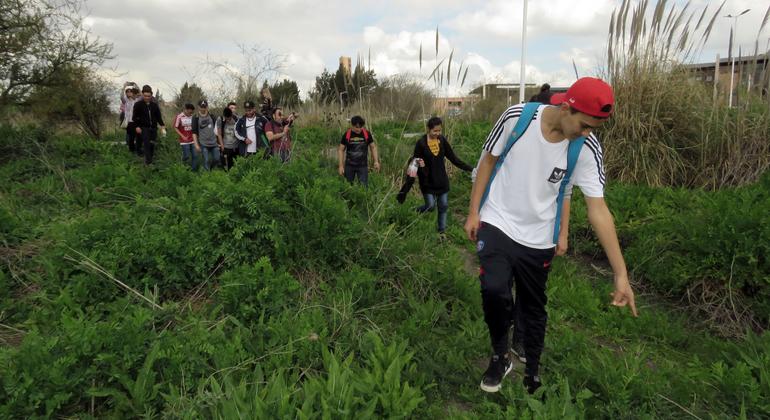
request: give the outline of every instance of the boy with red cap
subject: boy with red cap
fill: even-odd
[[[633,316],[637,315],[633,293],[611,215],[603,197],[605,181],[602,150],[597,137],[591,133],[607,120],[613,111],[614,95],[611,87],[600,79],[585,77],[575,82],[565,94],[555,94],[551,99],[552,105],[514,105],[506,110],[493,128],[484,145],[484,152],[477,168],[465,230],[470,240],[477,242],[483,309],[493,349],[493,355],[480,387],[486,392],[497,392],[512,366],[508,353],[508,334],[515,309],[517,313],[517,328],[521,327],[526,361],[524,384],[530,394],[540,387],[539,365],[546,331],[546,283],[552,259],[566,250],[568,218],[572,185],[577,185],[585,196],[589,220],[606,254],[614,274],[613,306],[630,306]],[[516,288],[516,309],[511,295],[513,283]],[[518,124],[521,116],[524,124]]]

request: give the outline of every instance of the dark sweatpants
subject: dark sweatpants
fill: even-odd
[[[224,148],[223,152],[221,155],[221,162],[223,169],[227,170],[231,169],[235,161],[239,154],[239,153],[237,148],[229,149],[231,148]]]
[[[354,179],[357,177],[359,181],[362,185],[367,186],[368,180],[368,166],[365,165],[361,166],[355,166],[346,164],[344,167],[344,174],[349,183],[353,183]]]
[[[144,151],[145,164],[151,164],[153,160],[155,146],[157,139],[157,127],[141,127],[141,138],[143,146]]]
[[[141,146],[139,143],[138,136],[136,132],[136,125],[132,122],[127,124],[126,131],[126,143],[130,152],[137,153],[141,152]]]
[[[522,333],[526,359],[526,374],[534,376],[539,374],[539,362],[543,348],[547,321],[546,304],[546,283],[555,248],[533,249],[515,242],[495,226],[484,223],[478,233],[477,253],[480,261],[480,278],[483,310],[494,352],[500,356],[508,351],[508,334],[515,310],[511,287],[516,286],[516,303],[520,312],[518,318],[521,322],[520,332]]]

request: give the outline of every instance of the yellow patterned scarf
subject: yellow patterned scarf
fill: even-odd
[[[434,139],[428,138],[428,146],[431,152],[434,156],[438,156],[440,148],[440,139]]]

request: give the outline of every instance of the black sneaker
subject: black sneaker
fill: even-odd
[[[490,361],[489,366],[484,375],[480,385],[482,390],[491,393],[498,392],[501,387],[502,379],[511,371],[513,366],[511,361],[507,355],[502,356],[498,355],[493,355]]]
[[[527,390],[530,395],[535,393],[542,385],[541,381],[539,376],[534,376],[524,375],[523,383]]]
[[[526,363],[526,358],[523,343],[513,341],[511,347],[511,352],[520,362],[525,363]]]

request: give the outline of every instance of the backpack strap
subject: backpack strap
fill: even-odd
[[[495,166],[492,171],[479,207],[479,211],[480,211],[489,195],[492,183],[497,173],[502,166],[506,156],[513,146],[528,128],[538,108],[542,104],[534,102],[530,102],[525,104],[523,109],[501,155],[499,156]]]
[[[367,141],[368,142],[370,137],[369,132],[364,128],[362,128],[362,132],[364,136],[365,141]]]
[[[351,133],[352,129],[348,129],[346,132],[345,136],[346,142],[350,143]]]
[[[556,205],[557,205],[556,216],[553,238],[553,242],[557,245],[560,229],[560,222],[565,192],[568,185],[571,179],[572,174],[577,163],[581,149],[586,139],[585,137],[580,137],[569,142],[567,160],[567,168],[566,173],[560,184]]]

